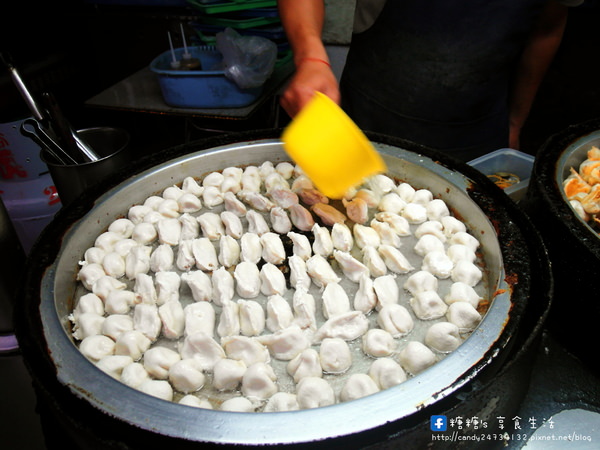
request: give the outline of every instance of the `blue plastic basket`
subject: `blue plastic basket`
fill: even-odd
[[[200,59],[202,70],[175,70],[171,68],[172,55],[170,50],[163,53],[154,59],[150,65],[150,69],[157,74],[163,98],[169,106],[183,108],[231,108],[247,106],[257,100],[264,88],[241,89],[232,81],[225,77],[224,72],[221,68],[222,56],[215,47],[207,46],[195,46],[187,48],[192,57]],[[185,48],[178,48],[174,50],[177,60],[181,59]]]

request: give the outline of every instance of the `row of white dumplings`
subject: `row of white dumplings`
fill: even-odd
[[[89,291],[100,276],[108,275],[117,278],[126,277],[132,281],[139,273],[156,272],[165,272],[173,270],[187,271],[196,268],[210,273],[221,266],[230,268],[242,262],[257,264],[261,259],[271,264],[280,265],[285,261],[286,254],[281,235],[267,230],[261,234],[249,231],[240,236],[239,240],[227,235],[220,236],[217,249],[209,237],[198,237],[179,241],[176,253],[171,244],[161,243],[153,248],[153,241],[142,244],[130,237],[120,236],[109,243],[97,240],[96,245],[87,251],[78,278]],[[293,254],[306,261],[314,254],[327,258],[333,255],[348,277],[355,281],[364,271],[375,277],[384,275],[388,272],[405,273],[414,269],[400,249],[400,243],[388,244],[375,229],[355,224],[352,233],[345,224],[335,224],[330,232],[328,228],[315,224],[312,229],[314,240],[312,246],[305,235],[291,231],[286,234],[293,242]],[[474,264],[476,257],[475,250],[479,244],[471,235],[463,231],[455,232],[448,240],[449,246],[446,250],[442,239],[431,230],[441,229],[441,222],[428,221],[416,230],[418,240],[412,251],[423,258],[422,268],[443,279],[452,276],[455,281],[463,281],[474,286],[481,280],[481,273]],[[361,261],[356,260],[349,252],[357,245]]]
[[[140,331],[151,341],[155,341],[161,334],[169,339],[175,339],[201,331],[213,337],[215,329],[221,338],[233,335],[258,336],[266,330],[276,332],[295,323],[316,331],[317,315],[315,299],[304,287],[298,287],[292,295],[292,307],[284,297],[285,283],[283,278],[282,292],[265,294],[268,298],[265,308],[257,301],[240,299],[233,302],[233,281],[228,296],[212,303],[211,293],[222,292],[222,285],[215,283],[221,290],[212,290],[210,277],[199,270],[181,275],[187,280],[195,302],[184,307],[179,299],[181,281],[177,272],[160,272],[155,275],[160,294],[155,290],[151,275],[139,274],[137,281],[144,281],[142,289],[137,282],[134,290],[127,290],[124,283],[106,276],[99,280],[96,286],[110,280],[111,290],[100,290],[81,296],[71,318],[74,324],[74,337],[80,340],[100,332],[117,338],[110,330],[122,331],[128,327]],[[328,319],[355,311],[366,315],[377,308],[379,325],[395,337],[404,336],[413,329],[413,321],[407,310],[399,304],[400,294],[395,276],[387,275],[374,279],[364,276],[359,280],[359,287],[352,302],[342,286],[336,282],[329,283],[320,291],[321,315]],[[481,298],[473,288],[462,282],[453,283],[443,301],[437,290],[437,279],[427,271],[418,271],[409,277],[404,286],[412,295],[409,303],[416,317],[423,320],[439,319],[444,316],[462,331],[469,331],[477,325],[480,316],[476,309]],[[206,286],[195,285],[191,280],[196,274],[206,281]],[[215,282],[219,273],[233,280],[228,272],[221,268],[212,275]],[[220,319],[217,327],[213,303],[221,307]],[[272,266],[280,274],[276,267]]]
[[[182,358],[179,353],[165,347],[153,347],[146,351],[143,362],[136,362],[130,356],[118,355],[105,356],[97,362],[99,368],[129,386],[151,395],[170,401],[174,400],[174,389],[184,394],[179,403],[210,409],[217,407],[222,410],[246,412],[263,411],[287,411],[325,406],[362,397],[394,386],[406,380],[407,376],[402,366],[412,367],[414,371],[423,370],[436,362],[436,356],[424,345],[415,341],[410,342],[398,355],[399,363],[391,357],[380,357],[373,359],[366,374],[356,373],[349,375],[338,394],[324,376],[329,368],[336,369],[344,365],[350,366],[352,362],[347,343],[340,338],[327,338],[321,344],[319,351],[308,347],[287,363],[287,371],[296,382],[295,392],[286,392],[279,389],[277,377],[268,360],[255,362],[248,365],[241,359],[221,358],[215,363],[209,375],[196,358]],[[232,392],[232,396],[220,404],[195,394],[204,386],[209,376],[215,389]],[[114,345],[108,337],[96,336],[95,340],[100,341],[108,347]]]
[[[94,246],[86,251],[84,264],[101,264],[105,273],[119,279],[123,275],[132,280],[138,273],[150,270],[155,272],[171,270],[175,264],[178,270],[186,271],[194,267],[210,272],[220,265],[231,267],[242,261],[258,262],[261,258],[273,264],[281,264],[286,255],[280,236],[283,230],[275,230],[275,220],[271,220],[271,226],[261,214],[251,210],[245,216],[246,228],[238,216],[226,211],[219,214],[207,212],[196,218],[186,213],[179,218],[164,218],[155,223],[142,222],[136,225],[128,219],[119,219],[97,238]],[[374,276],[383,275],[388,269],[402,273],[411,268],[397,247],[401,247],[400,237],[410,235],[409,223],[402,216],[385,211],[376,215],[369,226],[355,224],[351,230],[343,223],[334,223],[331,230],[315,223],[311,228],[314,239],[312,247],[303,235],[290,230],[285,233],[294,241],[294,253],[306,259],[313,253],[326,257],[331,256],[334,249],[348,252],[356,245],[362,253],[362,258]],[[442,278],[448,277],[445,268],[462,258],[472,263],[478,241],[464,230],[464,225],[451,216],[445,216],[440,221],[430,220],[423,223],[416,229],[415,235],[419,240],[413,249],[416,253],[436,262],[428,265]],[[86,272],[94,270],[100,274],[100,268],[93,266],[86,269],[80,276],[81,282],[86,283]],[[451,246],[444,255],[444,244],[448,239]],[[211,241],[219,240],[218,255]],[[173,249],[175,245],[178,249],[176,256]],[[202,226],[202,238],[199,230]]]
[[[196,300],[213,300],[219,303],[224,299],[230,300],[233,295],[233,282],[235,277],[237,294],[245,298],[254,298],[261,292],[266,295],[284,293],[286,280],[276,266],[286,262],[286,252],[280,235],[266,230],[262,235],[252,232],[243,233],[239,241],[227,235],[220,237],[218,253],[212,241],[207,236],[179,242],[176,259],[172,245],[162,243],[154,248],[149,244],[139,244],[125,234],[109,242],[97,239],[96,245],[87,251],[78,278],[88,290],[116,290],[124,288],[124,283],[115,280],[124,276],[136,282],[136,292],[142,296],[169,298],[169,287],[173,282],[171,272],[175,267],[184,273]],[[293,255],[288,261],[293,287],[301,286],[308,290],[311,280],[319,287],[340,280],[327,260],[331,256],[350,280],[358,283],[363,276],[379,279],[389,272],[400,274],[411,272],[415,269],[398,247],[400,243],[393,245],[383,243],[378,230],[355,224],[353,234],[345,224],[334,224],[331,233],[328,228],[315,224],[312,229],[314,238],[312,247],[306,235],[294,232],[286,233],[293,243]],[[423,257],[422,269],[441,279],[451,277],[453,281],[475,286],[481,280],[482,272],[475,264],[478,241],[465,231],[455,231],[448,239],[449,246],[446,252],[444,245],[446,238],[442,233],[443,226],[441,222],[428,221],[418,228],[415,234],[419,239],[413,249],[414,253]],[[150,271],[161,274],[157,280],[158,294],[153,292],[152,281],[143,276]],[[356,245],[360,250],[362,262],[350,253]],[[219,275],[211,286],[211,279],[203,272],[214,272]],[[259,270],[257,264],[262,260],[267,263]],[[234,268],[232,277],[225,269]],[[126,247],[129,251],[124,255],[121,247]],[[114,223],[121,223],[128,219],[120,219]]]
[[[243,336],[226,336],[233,331],[232,324],[237,323],[241,331],[251,335],[261,332],[264,325],[257,326],[257,311],[263,312],[259,304],[246,301],[228,302],[221,317],[225,321],[227,328],[221,343],[226,353],[209,337],[213,335],[216,314],[212,303],[202,301],[188,305],[184,310],[186,339],[180,352],[185,361],[173,367],[169,374],[169,380],[176,389],[184,392],[202,387],[195,382],[190,381],[190,360],[199,361],[196,349],[208,347],[211,351],[201,350],[204,361],[200,368],[214,373],[217,363],[205,355],[212,355],[218,359],[225,356],[238,362],[223,362],[223,367],[238,368],[233,372],[218,370],[213,383],[218,388],[224,388],[226,384],[222,378],[234,379],[232,388],[242,382],[242,378],[234,378],[234,372],[241,376],[246,366],[254,364],[257,354],[264,364],[268,357],[267,347],[277,358],[289,358],[298,352],[302,353],[302,362],[306,361],[307,340],[298,327],[289,327],[293,323],[305,323],[306,315],[292,313],[286,300],[279,295],[268,298],[266,326],[271,330],[284,330],[276,338],[263,337],[262,342]],[[95,317],[96,331],[88,324],[85,328],[88,335],[81,343],[81,351],[91,360],[100,360],[100,367],[112,373],[116,370],[111,364],[131,363],[141,357],[151,344],[151,340],[146,336],[148,323],[154,323],[152,335],[158,334],[160,328],[156,306],[144,304],[136,305],[136,313],[153,311],[154,320],[149,320],[149,315],[134,315],[133,321],[129,315],[112,315],[102,318],[102,301],[95,294],[88,294],[81,298],[75,314],[79,316],[79,323],[85,323],[88,318]],[[343,326],[337,330],[324,327],[319,331],[322,335],[353,340],[363,333],[363,349],[367,355],[379,358],[391,355],[395,349],[394,337],[410,332],[412,321],[406,309],[396,303],[381,307],[377,320],[382,329],[367,330],[368,325],[362,313],[352,312],[338,316],[340,320],[352,319],[350,331],[354,331],[357,324],[363,325],[357,334],[350,334]],[[448,322],[432,325],[425,340],[428,346],[440,351],[452,351],[460,342],[457,326]],[[436,360],[431,351],[421,348],[418,353],[419,357],[406,357],[405,365],[411,373],[416,373]],[[173,311],[180,309],[179,301],[171,300],[160,307],[164,335],[174,331]],[[137,363],[118,376],[129,385],[139,387],[137,382],[147,378]],[[143,367],[154,377],[147,382],[142,390],[165,385],[154,381],[158,375],[150,367],[152,359],[146,351]],[[172,356],[158,365],[163,368],[180,360],[170,351],[162,350],[159,354]],[[407,287],[422,285],[418,279],[427,273],[418,272],[407,281]],[[305,311],[302,306],[314,307],[314,301],[308,304],[306,294],[302,300],[294,303],[298,311]],[[465,301],[458,300],[450,305],[450,311],[453,307],[468,306]],[[282,343],[287,341],[285,355],[276,350]],[[243,364],[239,363],[242,354],[254,356]],[[197,374],[192,379],[204,382],[204,376]],[[307,373],[304,362],[300,368],[300,373]],[[335,361],[339,362],[342,352],[337,351]],[[132,380],[132,370],[140,376]],[[120,357],[107,357],[112,351]],[[134,324],[136,318],[141,322],[137,328]],[[245,310],[248,314],[241,313],[238,319],[236,314]],[[265,348],[258,343],[270,344]],[[314,324],[314,314],[309,322]],[[332,339],[326,336],[322,342]],[[336,371],[330,367],[329,372]]]
[[[141,205],[137,205],[130,209],[129,216],[135,223],[159,220],[161,216],[176,217],[181,214],[199,211],[204,206],[209,209],[224,204],[226,210],[243,217],[247,211],[246,204],[256,210],[264,212],[276,208],[288,209],[295,226],[304,231],[310,230],[314,221],[302,209],[294,209],[301,199],[303,204],[313,207],[317,204],[321,207],[312,210],[324,221],[331,220],[327,225],[340,221],[344,216],[340,212],[328,207],[329,199],[321,194],[299,168],[285,162],[275,166],[269,162],[264,162],[260,167],[248,166],[244,169],[233,167],[227,168],[220,172],[212,172],[204,177],[200,186],[192,176],[184,179],[181,187],[173,186],[166,188],[160,196],[151,196]],[[396,214],[401,214],[412,223],[420,223],[428,219],[437,220],[449,213],[443,201],[434,199],[430,191],[426,189],[416,190],[407,183],[396,184],[391,178],[384,175],[377,175],[368,179],[360,189],[351,189],[343,200],[347,217],[356,223],[363,224],[368,220],[367,208],[374,208]]]
[[[97,255],[86,254],[86,262],[82,270],[84,273],[79,275],[83,279],[81,280],[95,291],[96,284],[101,284],[102,281],[106,282],[107,276],[105,271],[104,275],[100,275],[100,271],[97,272],[98,277],[95,281],[93,273],[88,277],[87,270],[83,270],[87,267],[96,264],[100,263],[94,263],[93,260],[94,256],[100,255],[101,252],[105,250],[111,248],[105,243],[111,240],[109,238],[115,237],[109,235],[108,237],[105,235],[106,240],[102,239],[98,239],[96,248],[101,250],[96,250]],[[470,303],[462,301],[466,299],[466,297],[473,299],[473,295],[474,291],[470,292],[472,290],[471,286],[477,283],[472,281],[472,277],[471,276],[471,280],[467,283],[462,281],[459,281],[453,284],[454,294],[455,297],[460,297],[460,303],[463,305],[467,305],[474,306]],[[134,294],[138,299],[148,295],[152,298],[152,294],[151,293],[152,289],[147,287],[149,287],[149,279],[147,281],[143,275],[148,271],[144,271],[132,272],[130,273],[131,277],[127,277],[136,280],[136,285],[138,284],[138,280],[145,280],[140,282],[140,286],[135,293]],[[442,347],[448,343],[444,344],[443,345],[444,341],[448,341],[448,336],[452,336],[453,332],[457,337],[459,333],[452,328],[452,333],[446,331],[442,333],[439,331],[436,333],[432,332],[430,333],[432,337],[428,340],[431,342],[436,342],[436,338],[438,343],[438,350],[444,351],[450,351],[446,349],[444,350],[440,347]],[[350,273],[348,273],[352,267],[356,267],[355,263],[359,261],[350,260],[351,256],[347,252],[343,252],[337,248],[335,249],[337,258],[335,258],[342,267],[344,267],[344,264],[350,262],[353,264],[348,266],[348,271],[344,270],[344,273],[350,277],[354,276]],[[377,342],[381,347],[381,341],[382,343],[381,337],[382,333],[378,333],[385,330],[378,330],[378,332],[374,332],[377,330],[371,330],[368,332],[365,331],[364,336],[375,335],[379,334],[379,339],[373,339],[375,338],[365,340],[367,343],[362,345],[367,349],[367,352],[375,353],[376,352],[374,344],[368,344],[368,342]],[[328,231],[327,228],[321,227],[320,226],[320,230],[318,226],[313,225],[313,231],[315,236],[315,240],[319,245],[316,246],[316,248],[321,248],[326,247],[323,245],[323,241],[327,241],[323,230]],[[325,277],[321,274],[317,274],[316,276],[311,279],[317,284],[323,287],[327,290],[331,286],[333,286],[329,289],[335,289],[332,287],[337,285],[337,282],[332,282],[332,280]],[[361,243],[361,238],[365,241],[370,237],[369,232],[365,233],[365,237],[363,237],[358,233],[354,232],[354,237],[356,242],[363,250],[366,248],[380,249],[382,247],[381,243],[374,245],[369,245],[365,244],[361,246],[360,241]],[[112,230],[108,230],[112,233],[116,233],[115,229],[127,229],[132,230],[133,235],[133,230],[131,226],[122,219],[118,224],[114,226]],[[236,308],[228,305],[236,305],[236,303],[230,301],[230,298],[215,300],[215,303],[227,306],[224,309],[232,310]],[[295,261],[305,261],[303,257],[299,256],[300,250],[302,249],[302,245],[298,243],[298,245],[294,240],[295,254],[292,258],[295,257]],[[214,235],[209,235],[211,234],[205,232],[204,227],[203,228],[203,233],[205,234],[204,238],[198,239],[194,237],[192,242],[202,242],[205,244],[212,238],[214,241]],[[436,225],[431,225],[435,221],[430,221],[430,226],[432,231],[431,233],[427,232],[423,232],[423,236],[424,235],[430,236],[435,235],[435,232],[440,232],[443,228]],[[425,292],[430,292],[428,293],[434,292],[433,289],[427,289],[422,292],[418,292],[414,294],[413,300],[419,296],[423,296],[424,300],[423,304],[426,305],[431,302],[425,295],[421,295]],[[315,255],[312,256],[304,255],[307,259],[314,258],[313,260],[316,260],[320,262],[324,261],[328,264],[322,254],[315,251]],[[158,248],[166,248],[165,245],[170,247],[172,245],[177,245],[175,244],[167,244],[167,241],[166,237],[169,233],[163,232],[163,237],[159,240],[163,241]],[[155,320],[157,316],[153,314],[154,320],[147,320],[148,315],[141,314],[139,315],[146,318],[146,320],[140,318],[140,322],[146,324],[151,323],[155,323],[153,324],[159,323]],[[271,276],[266,276],[264,280],[266,282],[263,284],[270,284],[272,289],[272,286],[278,283],[269,283],[269,279],[276,278],[278,277],[274,274],[279,273],[272,270]],[[161,300],[157,298],[160,297],[160,292],[164,292],[159,287],[156,302],[161,303],[161,307],[166,304],[175,305],[170,303],[164,298]],[[332,306],[334,310],[331,314],[334,315],[339,315],[343,314],[339,310],[339,302],[334,301]],[[133,239],[137,244],[136,246],[132,246],[131,248],[136,247],[140,247],[139,243],[145,239],[153,233],[149,232],[144,239],[140,239],[139,235],[143,235],[145,233],[139,233],[137,240]],[[146,301],[136,306],[136,310],[139,307],[140,310],[147,309],[144,305],[152,305],[153,301],[147,301],[146,297]],[[231,226],[229,226],[230,229],[224,233],[221,233],[221,237],[220,235],[219,238],[223,243],[223,239],[227,237],[231,237]],[[164,272],[165,274],[165,278],[167,278],[166,275],[169,272],[157,270],[156,273],[157,283],[160,287],[159,279],[161,276],[160,274]],[[192,269],[193,264],[198,264],[195,257],[194,260],[188,267],[177,267],[181,270],[188,270]],[[367,271],[367,276],[356,276],[353,281],[360,282],[361,280],[365,280],[369,279]],[[349,311],[355,315],[352,317],[359,317],[362,319],[363,315],[360,311]],[[235,314],[227,313],[221,316],[230,318],[229,322],[229,326],[231,326],[231,318],[235,316]],[[262,267],[269,267],[273,266],[274,269],[278,271],[278,269],[272,265],[275,263],[280,263],[283,261],[279,260],[277,261],[273,261],[273,263],[267,263],[271,265],[266,265]],[[462,242],[455,245],[459,245],[466,246],[466,244],[472,244],[464,237]],[[176,327],[170,326],[165,326],[163,321],[163,334],[166,330],[171,330]],[[201,271],[191,271],[187,274],[192,278],[196,278],[196,276],[192,277],[191,274],[202,273]],[[157,225],[158,230],[154,230],[156,235],[153,239],[157,239],[155,237],[161,234],[159,232],[161,228]],[[455,229],[455,234],[459,236],[461,235],[458,233],[463,233],[465,232],[459,229]],[[268,233],[271,235],[275,234],[270,232],[266,230],[261,233],[260,237]],[[340,298],[340,295],[331,295],[332,300],[336,300]],[[341,225],[335,223],[333,227],[335,229],[342,229]],[[229,330],[218,334],[226,336],[232,331]],[[360,382],[356,381],[357,386],[362,386],[364,383],[364,379]],[[345,394],[340,397],[349,398],[354,394]],[[393,216],[388,216],[387,218],[391,217],[394,219],[394,223],[398,223],[397,217]],[[396,213],[392,213],[388,211],[385,211],[381,213],[390,215],[392,214],[396,215]],[[446,218],[447,224],[454,226],[457,224],[452,224],[450,220]],[[327,336],[328,331],[327,330],[322,333],[321,339],[323,336]],[[435,238],[442,242],[442,240],[445,236],[441,237],[439,236]],[[158,211],[162,208],[158,207],[159,203],[157,200],[156,204],[157,206],[156,211]],[[210,269],[214,270],[214,267],[209,268],[205,266],[204,270],[210,270]],[[114,242],[113,249],[118,246],[118,242]],[[114,252],[105,252],[104,259],[109,254]],[[330,313],[324,310],[324,315],[327,317]],[[194,291],[193,287],[193,283],[189,283],[191,288],[193,293]],[[450,322],[445,322],[448,326],[452,324],[455,328],[456,326]],[[428,285],[424,281],[420,281],[421,285]],[[477,298],[474,302],[475,306],[479,300],[478,295]],[[112,292],[109,287],[107,291],[111,291],[106,298],[107,299]],[[278,291],[277,293],[270,292],[271,295],[279,295]],[[438,328],[436,323],[436,327],[432,327],[432,330],[441,328],[439,326]],[[160,333],[160,328],[155,325],[153,329],[158,329]],[[382,244],[389,246],[387,247],[395,248],[394,246],[387,244]],[[380,277],[377,277],[376,280],[379,278],[384,279],[384,275],[380,275]],[[301,279],[306,281],[306,277],[296,277]],[[186,215],[186,212],[178,218],[180,219]],[[224,256],[216,259],[219,260],[224,260]],[[263,370],[258,371],[264,375],[265,371]],[[250,233],[246,233],[241,236],[242,238]],[[224,267],[227,264],[223,264],[223,261],[219,261]],[[398,272],[398,270],[389,269],[393,272]],[[210,298],[202,298],[202,300],[210,300]],[[360,377],[354,377],[353,375],[353,379],[360,379]],[[152,229],[149,227],[143,227],[148,230]],[[343,235],[346,236],[348,233],[344,231]],[[98,288],[99,294],[103,289]],[[441,219],[444,220],[444,217],[450,217],[448,216],[442,216]],[[160,220],[153,223],[157,224],[160,223]],[[442,274],[435,274],[443,278]],[[392,277],[390,276],[386,276],[386,280]],[[391,306],[396,302],[389,302]],[[448,309],[452,309],[453,302]],[[97,335],[90,334],[90,338]],[[176,242],[177,240],[173,238],[172,242]],[[260,235],[257,233],[251,233],[258,236]],[[360,230],[356,225],[354,230],[358,229]],[[177,243],[181,246],[181,240]],[[261,257],[264,257],[264,255],[261,251]],[[224,272],[223,266],[218,270],[223,270]],[[116,291],[120,291],[120,289],[112,289]],[[128,297],[131,298],[131,294],[127,294]],[[221,219],[222,224],[226,221]],[[138,222],[141,223],[152,223],[150,222]],[[332,232],[330,237],[335,236]],[[213,275],[218,272],[219,271],[214,271]],[[183,389],[178,389],[184,392],[186,391]],[[198,220],[199,223],[202,223],[202,220]],[[385,235],[381,234],[380,239]],[[256,269],[253,269],[253,272],[256,273]],[[247,293],[246,293],[247,296],[253,297]],[[379,358],[380,357],[385,355],[379,354]],[[233,219],[231,222],[232,223],[236,222]],[[364,227],[366,231],[369,227]],[[147,243],[147,244],[151,243],[152,239]],[[385,313],[380,316],[385,317]],[[414,367],[412,372],[416,372]],[[352,389],[349,388],[345,391],[352,390]],[[215,214],[210,216],[213,217],[217,215]],[[197,277],[202,278],[201,274]],[[381,221],[380,223],[389,223]],[[124,240],[128,240],[128,238],[123,238]],[[414,275],[416,275],[422,272],[418,272]],[[325,339],[330,339],[329,337],[325,337]],[[82,347],[88,347],[86,344]],[[448,226],[449,227],[445,227],[449,229],[452,227]],[[317,265],[324,267],[322,264]],[[173,281],[174,277],[170,276]],[[269,293],[262,292],[266,295]],[[151,381],[159,381],[157,380],[148,380]],[[324,256],[328,256],[327,252]],[[198,292],[202,292],[201,288]],[[459,304],[458,300],[455,304]],[[169,315],[165,313],[165,317]],[[169,332],[167,331],[166,333],[168,336]],[[386,341],[384,338],[383,342],[385,343]],[[174,370],[175,374],[178,370]],[[425,228],[426,223],[422,228]],[[212,243],[208,242],[209,243],[212,247]],[[386,284],[391,285],[391,282]],[[173,289],[170,289],[172,294]],[[123,292],[129,292],[124,290],[123,290]],[[456,293],[460,291],[459,295]],[[299,391],[301,391],[300,386],[299,387]],[[359,389],[355,387],[354,390]],[[251,210],[247,212],[253,212]],[[302,264],[297,262],[296,264]],[[377,267],[374,264],[373,267]],[[396,265],[391,267],[397,267]],[[412,270],[412,266],[409,270]],[[91,269],[89,272],[93,272]],[[254,277],[255,280],[258,277]],[[413,281],[413,284],[417,283]],[[125,302],[129,304],[129,301]],[[413,304],[413,310],[415,307]],[[387,342],[390,342],[388,338]],[[254,373],[251,370],[250,373]],[[149,255],[146,250],[145,252]],[[297,236],[302,236],[301,234]],[[319,243],[319,238],[321,242]],[[209,248],[208,246],[204,248]],[[435,278],[434,276],[430,278]],[[295,285],[294,287],[299,287]],[[141,286],[146,286],[145,288]],[[199,305],[203,303],[198,303]],[[395,306],[400,306],[399,304]],[[342,309],[347,309],[346,307]],[[471,327],[473,325],[468,325]],[[137,367],[136,365],[132,367]],[[422,245],[425,247],[425,244]],[[132,302],[135,303],[135,300]],[[385,348],[385,345],[382,346]],[[401,269],[405,271],[405,269]],[[182,279],[184,278],[182,275]],[[417,308],[415,311],[419,309]],[[173,315],[171,312],[171,316]],[[194,299],[198,300],[197,298]],[[134,317],[135,319],[135,312]],[[215,229],[215,227],[212,228]],[[212,237],[206,237],[210,236]],[[422,240],[425,241],[425,239]],[[310,284],[310,278],[309,281]],[[470,301],[473,302],[473,300]],[[434,346],[435,349],[435,343]]]
[[[226,391],[240,390],[250,411],[267,401],[266,411],[318,407],[336,402],[332,387],[321,379],[324,373],[339,373],[347,371],[353,362],[346,339],[353,340],[357,335],[345,335],[341,337],[324,337],[320,343],[319,352],[312,348],[298,326],[291,326],[272,336],[260,338],[233,336],[223,338],[220,345],[206,334],[199,332],[186,337],[179,351],[161,346],[149,348],[150,341],[134,330],[122,331],[115,341],[106,335],[91,335],[81,342],[81,351],[104,371],[132,387],[167,400],[173,400],[173,388],[185,394],[198,391],[204,386],[207,372],[211,374],[213,388]],[[447,322],[440,322],[430,327],[425,338],[426,346],[416,341],[409,342],[398,354],[399,364],[391,358],[395,344],[389,333],[377,328],[362,332],[362,349],[375,359],[368,372],[370,379],[360,374],[351,374],[339,394],[339,401],[348,401],[395,385],[407,379],[404,370],[416,374],[435,363],[436,355],[428,347],[441,346],[445,352],[453,350],[460,342],[457,327]],[[270,356],[287,361],[287,371],[297,384],[296,392],[276,395],[279,391],[273,369],[269,365]],[[196,406],[213,407],[195,397]],[[137,355],[132,355],[131,348],[136,348]],[[143,352],[143,362],[136,360]],[[278,404],[281,399],[286,399],[286,404]],[[222,410],[233,406],[222,405]],[[195,398],[186,396],[189,402]],[[292,399],[296,399],[296,403],[288,403]],[[304,389],[305,384],[313,387]]]
[[[162,320],[163,334],[172,339],[181,337],[183,324],[183,311],[176,311],[170,300],[178,300],[181,280],[187,284],[195,301],[199,302],[208,301],[224,307],[225,313],[235,294],[247,299],[255,298],[261,293],[266,296],[283,295],[287,292],[286,280],[282,272],[273,263],[265,263],[259,271],[257,264],[247,262],[237,264],[233,274],[221,266],[210,275],[199,270],[186,271],[180,276],[176,271],[156,272],[153,277],[145,273],[136,274],[133,290],[128,290],[125,283],[99,271],[98,276],[92,284],[89,273],[84,269],[93,267],[93,263],[83,266],[85,284],[91,285],[91,289],[103,302],[103,313],[114,315],[126,315],[135,306],[134,318],[138,318],[138,327],[145,326],[147,335],[155,340],[161,332],[160,309],[150,307],[166,305],[171,308]],[[437,292],[437,278],[427,271],[419,271],[410,277],[405,286],[413,296],[409,302],[416,316],[423,320],[438,319],[448,312],[454,322],[462,328],[470,328],[473,318],[479,317],[475,309],[480,298],[468,283],[457,281],[453,284],[444,302]],[[327,318],[333,315],[350,311],[350,300],[343,289],[338,283],[341,279],[324,257],[315,254],[305,262],[299,255],[293,255],[288,258],[292,285],[296,290],[307,291],[313,283],[322,288],[323,317]],[[398,304],[400,293],[394,275],[383,275],[372,279],[364,266],[354,259],[351,268],[362,268],[357,277],[343,266],[352,258],[348,253],[336,251],[335,256],[347,277],[359,285],[353,300],[353,308],[368,315],[372,308]],[[83,316],[75,321],[75,337],[80,339],[88,333],[84,330],[99,319],[92,316]],[[224,321],[220,326],[219,335],[224,336],[236,333],[236,328]],[[456,298],[469,300],[449,310],[448,303],[454,302]],[[261,334],[261,328],[247,334]],[[222,314],[222,320],[232,314]],[[253,322],[251,317],[245,322]],[[256,307],[252,311],[261,309]]]

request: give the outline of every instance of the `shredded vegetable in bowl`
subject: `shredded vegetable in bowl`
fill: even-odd
[[[516,184],[520,182],[521,180],[519,176],[515,174],[506,172],[498,172],[487,176],[489,179],[502,189],[505,189]]]

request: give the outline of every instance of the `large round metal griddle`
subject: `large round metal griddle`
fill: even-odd
[[[21,322],[39,329],[42,343],[25,342],[24,351],[41,360],[34,364],[51,365],[61,386],[67,387],[70,393],[107,416],[148,433],[191,441],[220,444],[269,445],[320,442],[352,435],[403,421],[427,407],[451,398],[458,391],[495,363],[500,364],[513,339],[530,294],[531,284],[529,243],[519,228],[523,219],[510,200],[477,171],[414,145],[396,140],[393,145],[380,142],[373,136],[375,146],[385,159],[389,174],[418,188],[428,188],[437,197],[443,199],[479,240],[486,269],[488,297],[493,300],[481,324],[457,350],[429,369],[397,386],[361,399],[317,409],[267,414],[235,413],[194,408],[164,401],[134,390],[104,374],[80,353],[71,337],[68,316],[72,311],[78,266],[84,250],[93,245],[95,237],[115,219],[124,215],[129,207],[189,176],[199,177],[209,172],[227,167],[288,160],[279,140],[271,138],[228,143],[210,148],[186,146],[186,152],[161,162],[149,164],[139,172],[112,187],[91,202],[85,198],[59,216],[47,230],[45,238],[53,241],[39,244],[32,257],[40,256],[29,276],[31,283],[27,290],[28,306],[35,310]],[[399,143],[412,149],[400,148]]]

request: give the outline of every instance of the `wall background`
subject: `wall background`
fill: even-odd
[[[323,39],[325,43],[333,45],[344,45],[349,44],[351,35],[355,2],[355,0],[325,0],[326,14],[324,28]]]

